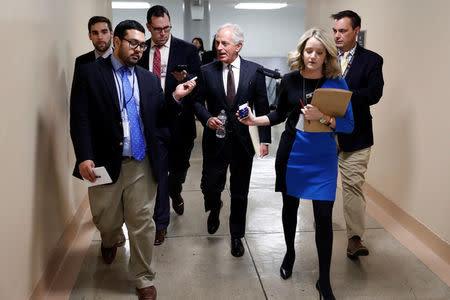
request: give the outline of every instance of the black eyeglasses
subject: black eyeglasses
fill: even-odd
[[[148,46],[145,42],[141,43],[139,43],[135,41],[131,41],[127,39],[123,38],[122,40],[124,40],[128,42],[130,48],[135,50],[138,46],[142,51],[145,51],[148,47]]]
[[[170,31],[172,27],[171,25],[163,27],[154,27],[151,25],[150,25],[153,29],[154,30],[158,33],[160,33],[164,31],[166,33]]]

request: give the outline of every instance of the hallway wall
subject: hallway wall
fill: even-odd
[[[445,32],[450,26],[448,15],[450,2],[446,0],[427,1],[407,0],[392,1],[388,0],[373,1],[367,0],[307,0],[306,28],[318,26],[331,31],[333,20],[329,18],[332,13],[347,9],[355,10],[362,17],[362,29],[366,31],[366,47],[382,55],[384,59],[383,71],[385,82],[384,95],[380,102],[372,108],[374,123],[375,144],[373,148],[366,181],[407,213],[418,220],[446,242],[450,242],[450,220],[448,216],[450,205],[450,140],[449,136],[450,126],[449,116],[450,106],[447,87],[448,83],[450,36]]]
[[[75,57],[92,49],[92,45],[87,36],[87,21],[93,15],[98,14],[111,17],[111,0],[80,0],[76,1],[62,0],[25,0],[23,1],[2,1],[2,8],[0,12],[0,31],[2,38],[1,56],[3,60],[0,84],[2,95],[2,108],[0,112],[1,166],[3,171],[0,177],[3,207],[1,211],[0,223],[2,242],[0,253],[0,299],[28,299],[45,269],[65,228],[70,222],[86,193],[86,189],[81,182],[72,178],[71,173],[74,163],[74,158],[69,133],[68,105]]]

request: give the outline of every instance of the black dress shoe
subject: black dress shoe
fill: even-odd
[[[166,233],[167,235],[167,229],[163,229],[161,230],[156,230],[155,235],[154,245],[157,246],[162,244],[163,242],[164,244]]]
[[[184,211],[184,201],[181,195],[179,193],[177,196],[171,197],[172,199],[172,206],[174,211],[179,215],[183,215]]]
[[[316,283],[316,289],[318,290],[319,294],[320,300],[324,299],[325,300],[336,300],[336,299],[331,289],[331,287],[328,292],[322,291],[318,280]]]
[[[295,254],[291,255],[291,254],[286,253],[281,266],[280,269],[280,275],[282,278],[282,279],[286,280],[291,277],[294,263],[295,261]]]
[[[209,234],[214,234],[218,229],[220,225],[220,222],[219,217],[221,208],[222,208],[223,203],[221,200],[221,203],[218,209],[211,209],[210,213],[207,220],[207,229]]]
[[[233,238],[232,236],[231,241],[231,254],[235,257],[239,257],[243,256],[244,252],[245,251],[242,243],[240,238]]]

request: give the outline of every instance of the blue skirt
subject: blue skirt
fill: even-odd
[[[331,201],[335,200],[338,166],[338,162],[336,142],[333,133],[329,132],[311,132],[297,131],[295,140],[291,150],[287,166],[286,176],[287,194],[294,197],[306,199]]]

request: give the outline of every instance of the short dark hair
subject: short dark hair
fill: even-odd
[[[170,16],[168,11],[164,6],[158,5],[154,5],[148,10],[147,15],[147,23],[150,24],[151,24],[151,20],[152,16],[159,17],[164,17],[164,14],[167,14],[168,17],[170,22]]]
[[[138,22],[134,20],[125,20],[121,22],[115,27],[114,33],[114,37],[118,36],[117,37],[122,40],[125,36],[126,35],[126,31],[130,29],[134,29],[139,31],[145,34],[145,30],[143,26]]]
[[[91,26],[97,23],[101,23],[102,22],[107,23],[107,25],[109,29],[109,31],[112,31],[112,26],[111,21],[107,18],[103,16],[94,16],[90,18],[88,22],[88,31],[90,34],[91,30]]]
[[[332,14],[331,17],[332,18],[335,20],[339,20],[345,17],[348,17],[351,21],[352,28],[354,29],[357,27],[361,27],[361,19],[359,15],[353,11],[349,10],[343,10],[345,11],[341,11],[335,14]]]

